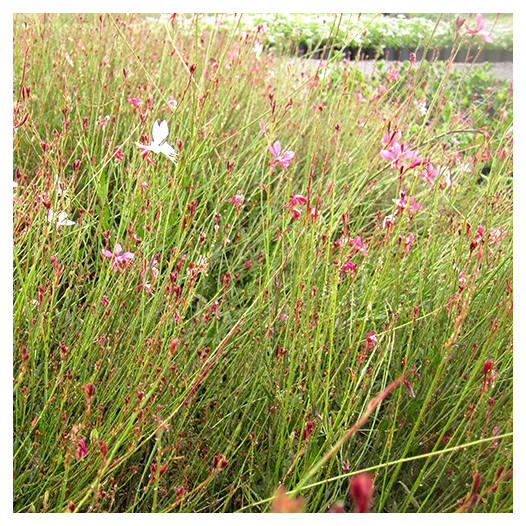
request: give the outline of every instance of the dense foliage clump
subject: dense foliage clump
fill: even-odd
[[[14,18],[13,252],[14,434],[14,511],[19,512],[179,512],[344,511],[351,509],[380,512],[512,512],[512,119],[512,85],[496,81],[482,68],[456,70],[450,61],[382,63],[367,77],[350,60],[303,61],[264,46],[272,35],[262,25],[247,31],[233,22],[230,29],[205,23],[202,16],[168,16],[153,20],[139,15],[21,15]],[[462,49],[466,25],[457,26],[452,40]]]

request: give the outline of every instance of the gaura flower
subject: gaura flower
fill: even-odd
[[[475,29],[467,29],[465,34],[469,34],[473,35],[478,34],[482,37],[484,41],[491,43],[493,41],[490,35],[489,31],[486,30],[487,21],[483,17],[480,12],[476,17],[477,25]]]
[[[112,259],[112,270],[121,269],[120,265],[123,264],[125,265],[134,258],[134,253],[129,252],[125,252],[121,255],[122,250],[122,246],[117,243],[114,249],[114,253],[111,252],[105,249],[102,249],[102,254],[106,257]]]
[[[285,170],[291,163],[295,155],[295,151],[285,151],[281,156],[281,145],[280,141],[276,141],[273,145],[268,144],[268,148],[270,152],[275,158],[269,163],[272,167],[279,163]]]
[[[110,117],[111,116],[107,115],[103,118],[100,118],[97,122],[96,124],[101,126],[105,126],[108,124]]]
[[[142,101],[140,98],[134,97],[130,97],[126,100],[131,104],[136,108],[138,108],[141,104],[142,106]]]
[[[47,220],[50,222],[55,222],[57,228],[64,226],[72,226],[76,224],[76,222],[67,219],[68,215],[66,212],[60,212],[57,214],[54,213],[52,209],[49,209],[47,216]]]
[[[61,183],[57,174],[55,174],[54,177],[54,179],[56,191],[58,195],[62,195],[65,194],[64,185],[62,182]]]
[[[386,76],[387,80],[391,82],[394,81],[401,79],[400,73],[400,69],[396,69],[394,68],[390,70]]]
[[[393,162],[396,167],[407,167],[404,163],[405,160],[411,160],[408,169],[419,165],[423,161],[418,156],[418,152],[408,149],[407,145],[401,144],[395,140],[389,147],[380,151],[380,156],[385,159]]]
[[[143,145],[139,143],[135,144],[143,150],[143,157],[146,158],[149,152],[157,153],[161,153],[165,155],[173,162],[178,162],[174,148],[166,142],[169,134],[168,124],[165,119],[161,122],[157,121],[153,124],[152,133],[153,140],[149,146]]]
[[[235,203],[234,204],[236,212],[236,215],[239,215],[240,209],[244,202],[244,195],[239,192],[234,195],[234,196],[227,200],[227,202]]]
[[[298,205],[301,205],[307,203],[307,199],[305,197],[300,194],[296,194],[292,195],[289,201],[286,205],[283,206],[283,208],[288,208],[290,209]]]
[[[367,251],[368,245],[366,241],[361,239],[362,238],[358,235],[354,238],[349,240],[349,243],[353,246],[353,250],[356,252],[360,252],[363,256],[367,256]]]
[[[291,196],[291,197],[288,203],[283,206],[283,208],[288,209],[292,216],[294,221],[298,220],[301,216],[301,210],[297,207],[307,203],[307,199],[300,194],[295,194]]]
[[[434,169],[434,167],[431,162],[427,162],[425,165],[424,170],[423,172],[419,173],[419,177],[421,177],[427,184],[431,186],[434,184],[434,180],[439,174],[438,170]]]

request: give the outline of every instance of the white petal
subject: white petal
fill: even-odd
[[[55,184],[57,191],[58,194],[60,195],[64,193],[64,191],[63,191],[57,174],[54,175]]]
[[[155,122],[152,129],[153,143],[160,145],[163,141],[167,139],[169,133],[168,126],[166,120],[163,120],[159,125],[159,121]]]
[[[153,142],[152,145],[148,146],[142,144],[137,142],[135,142],[136,146],[144,150],[151,151],[152,151],[152,148]]]
[[[67,219],[68,215],[66,212],[61,212],[56,215],[56,225],[57,227],[62,226],[72,226],[76,224],[76,222]],[[51,209],[48,214],[48,220],[52,221],[53,215],[53,213]],[[51,213],[51,217],[50,219],[50,215]]]
[[[62,220],[64,221],[59,221],[57,222],[57,226],[72,226],[76,224],[76,222],[69,220]]]
[[[167,143],[163,143],[160,147],[159,151],[165,155],[170,158],[175,157],[175,151],[173,147]]]

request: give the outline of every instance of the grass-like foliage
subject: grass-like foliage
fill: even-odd
[[[481,70],[458,72],[449,61],[382,64],[367,78],[350,61],[313,62],[261,50],[266,30],[202,29],[198,15],[190,26],[177,16],[152,19],[136,15],[26,15],[14,17],[13,251],[14,291],[14,510],[40,512],[191,512],[334,511],[351,509],[349,482],[357,511],[393,512],[512,511],[512,91],[509,84],[493,80]],[[453,52],[466,45],[461,25]]]

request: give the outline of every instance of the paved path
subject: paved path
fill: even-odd
[[[490,63],[490,73],[495,76],[495,78],[502,80],[513,81],[513,62],[501,62],[497,63]],[[355,62],[357,68],[366,74],[371,73],[375,67],[376,64],[374,60],[369,60],[367,61],[361,61]],[[316,67],[319,65],[319,60],[315,59],[298,59],[298,65],[304,64],[305,65],[310,63]],[[464,63],[453,63],[453,67],[460,69],[468,69],[474,66],[473,65]],[[387,64],[395,64],[395,61],[386,61]],[[474,65],[481,67],[484,63],[478,63]]]
[[[500,63],[490,63],[491,67],[490,71],[497,79],[513,81],[513,62],[502,62]],[[372,72],[375,65],[375,61],[359,61],[356,66],[365,73],[369,73]],[[454,63],[453,66],[459,69],[468,69],[472,67],[472,64],[458,63]],[[475,66],[482,66],[482,64],[475,64]]]

